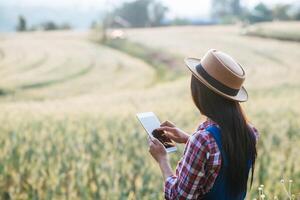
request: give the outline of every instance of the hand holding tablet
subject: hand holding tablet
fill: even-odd
[[[137,116],[138,119],[148,134],[148,135],[156,138],[163,144],[166,149],[166,150],[168,153],[173,152],[177,150],[176,144],[170,139],[167,137],[166,136],[163,130],[156,130],[161,127],[160,126],[161,123],[153,112],[147,112],[143,113],[138,113]]]
[[[165,121],[160,125],[161,127],[156,130],[164,131],[166,137],[170,138],[172,140],[177,143],[181,143],[185,144],[188,140],[190,136],[185,132],[177,127],[176,126],[176,125],[169,121]]]

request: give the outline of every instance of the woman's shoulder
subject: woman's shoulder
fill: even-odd
[[[220,127],[219,126],[216,122],[215,122],[208,118],[207,120],[203,122],[198,126],[197,131],[192,135],[194,135],[199,138],[206,139],[208,141],[209,141],[213,138],[212,137],[210,133],[207,129],[212,126]]]
[[[207,120],[201,123],[197,129],[197,130],[192,136],[197,140],[203,140],[203,143],[208,143],[215,142],[215,141],[211,135],[209,131],[207,131],[207,128],[211,126],[214,126],[219,127],[219,125],[215,122],[209,119],[207,119]],[[256,139],[256,142],[259,138],[259,132],[255,126],[251,123],[248,123],[248,125],[251,131],[254,135]]]
[[[194,141],[201,141],[201,143],[208,143],[210,142],[212,138],[209,132],[205,129],[198,129],[197,131],[192,134],[190,139]]]
[[[213,137],[209,131],[208,132],[207,128],[213,125],[215,126],[219,126],[216,123],[210,120],[208,120],[204,122],[200,124],[201,125],[197,128],[196,132],[193,133],[190,138],[190,142],[200,144],[198,145],[202,145],[208,148],[208,150],[216,149],[217,144],[216,143]]]
[[[248,124],[248,125],[253,134],[254,134],[256,141],[258,141],[259,137],[259,132],[255,126],[253,124],[249,123]]]
[[[196,131],[196,132],[193,133],[189,139],[189,146],[194,149],[197,149],[202,152],[204,157],[208,160],[209,165],[215,166],[219,166],[220,164],[220,152],[217,144],[211,133],[206,129],[212,125],[219,126],[211,121],[208,122],[206,121],[202,123],[201,124]]]

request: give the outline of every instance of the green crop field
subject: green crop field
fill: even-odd
[[[192,102],[189,89],[190,76],[183,63],[175,62],[181,74],[176,77],[162,82],[157,79],[157,69],[144,60],[127,53],[92,41],[90,33],[78,32],[35,32],[18,34],[0,34],[0,124],[0,189],[1,199],[157,199],[163,199],[163,181],[158,166],[149,155],[145,133],[135,118],[137,112],[154,111],[161,120],[170,120],[191,134],[204,118],[200,116]],[[251,37],[240,35],[240,28],[235,26],[209,26],[205,27],[177,27],[125,30],[128,41],[136,43],[174,55],[181,60],[185,57],[200,57],[211,47],[227,52],[237,59],[244,67],[248,76],[245,83],[250,95],[249,101],[243,105],[251,122],[256,125],[261,134],[258,146],[258,156],[254,184],[246,199],[252,199],[258,194],[258,185],[263,184],[267,195],[272,200],[275,194],[281,199],[285,199],[280,179],[293,179],[293,193],[300,196],[300,161],[298,152],[300,145],[300,82],[299,73],[300,43]],[[182,153],[184,147],[179,145],[179,151],[169,155],[174,169]],[[173,67],[164,71],[175,73]]]

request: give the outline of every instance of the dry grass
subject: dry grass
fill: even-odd
[[[300,42],[300,23],[298,22],[274,22],[270,23],[259,23],[248,27],[242,32],[245,34],[250,36],[254,36],[266,38],[267,38],[290,41],[295,41]]]
[[[158,168],[147,152],[146,135],[135,119],[135,112],[154,111],[163,120],[168,119],[173,121],[188,132],[192,132],[199,123],[199,115],[192,103],[189,92],[189,73],[173,81],[152,85],[155,74],[154,69],[142,61],[112,49],[91,43],[84,33],[59,32],[55,33],[19,34],[15,35],[0,35],[0,72],[1,76],[0,89],[11,92],[1,96],[0,103],[1,114],[0,157],[0,192],[5,196],[10,196],[16,199],[100,199],[157,199],[162,198],[162,180]],[[158,48],[176,55],[200,57],[208,48],[216,48],[230,53],[244,65],[248,76],[245,86],[249,89],[250,99],[244,106],[250,118],[260,131],[261,135],[255,181],[250,197],[256,194],[255,188],[261,184],[265,185],[264,191],[268,195],[276,195],[280,197],[280,185],[275,183],[282,179],[294,178],[294,190],[299,192],[300,165],[297,152],[300,138],[299,104],[300,90],[299,67],[297,63],[300,53],[298,43],[286,42],[240,36],[238,26],[211,27],[176,27],[152,29],[140,29],[127,31],[130,40],[141,43],[152,48]],[[181,145],[179,152],[170,156],[174,167],[183,149]],[[34,87],[23,87],[30,85]]]

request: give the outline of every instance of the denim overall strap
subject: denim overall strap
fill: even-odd
[[[222,162],[220,170],[214,184],[212,188],[208,193],[204,195],[204,200],[242,200],[245,198],[246,192],[241,193],[241,194],[236,197],[234,197],[230,194],[229,190],[230,186],[228,184],[226,180],[225,172],[227,167],[228,167],[228,161],[222,147],[222,141],[221,132],[220,130],[217,126],[214,125],[207,127],[206,131],[208,131],[215,140],[216,142],[222,157]]]

